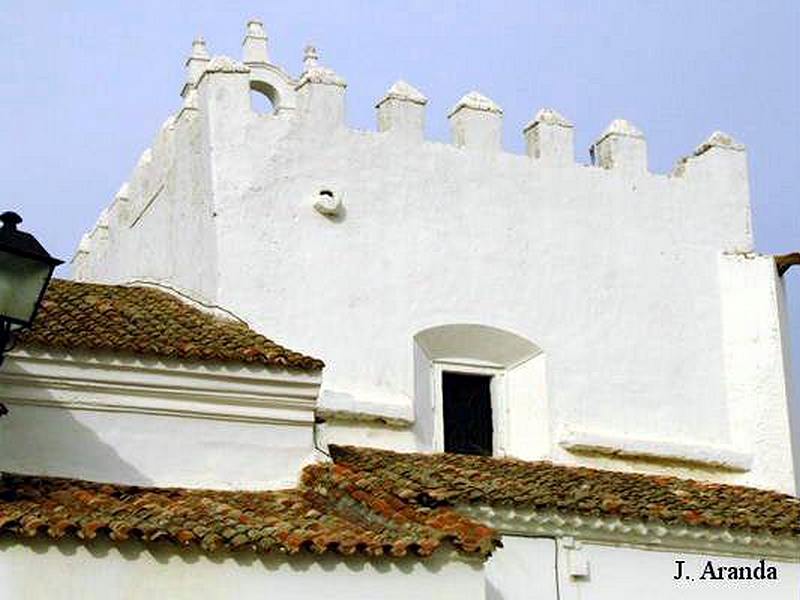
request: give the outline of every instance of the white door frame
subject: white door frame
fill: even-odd
[[[434,360],[432,364],[432,372],[434,423],[433,446],[434,451],[444,452],[444,430],[442,380],[444,372],[491,376],[490,391],[493,433],[493,456],[506,456],[507,438],[507,416],[508,412],[506,374],[506,369],[499,366],[467,361],[447,360]]]

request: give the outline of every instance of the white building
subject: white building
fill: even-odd
[[[790,393],[784,287],[773,257],[753,252],[745,149],[730,136],[716,131],[667,175],[648,172],[645,136],[626,120],[614,120],[592,146],[593,166],[575,163],[570,121],[545,108],[523,129],[528,154],[512,156],[501,148],[502,109],[481,93],[467,93],[451,111],[452,145],[424,140],[425,96],[406,82],[397,82],[377,104],[377,132],[352,131],[345,123],[345,82],[307,47],[304,72],[296,79],[270,61],[263,26],[249,22],[241,61],[209,55],[201,39],[193,43],[181,110],[169,118],[74,256],[74,278],[117,287],[59,282],[44,321],[0,374],[0,388],[12,413],[0,421],[0,469],[8,473],[0,499],[0,571],[40,595],[54,591],[40,569],[71,571],[61,597],[88,597],[116,588],[121,596],[226,597],[233,582],[246,598],[273,588],[283,597],[385,597],[533,598],[795,598],[800,582],[800,504],[795,495],[788,411]],[[306,511],[284,521],[319,533],[295,544],[272,536],[268,544],[246,543],[203,511],[203,534],[183,533],[197,506],[225,505],[219,514],[280,521],[282,500]],[[325,361],[326,365],[262,342],[217,344],[242,324],[212,325],[203,320],[224,313]],[[700,579],[708,563],[754,570],[762,558],[777,570],[776,580]],[[131,515],[141,495],[160,507],[153,528],[116,534],[120,526],[108,513]],[[423,457],[339,446],[493,455],[495,459],[436,454]],[[251,93],[266,94],[275,112],[261,115],[251,108]],[[224,543],[203,545],[203,536],[219,527]],[[274,549],[300,553],[291,559],[257,553]],[[696,581],[673,578],[679,561]],[[59,495],[70,515],[57,524]],[[99,542],[81,542],[89,530],[102,532]],[[93,589],[99,569],[105,585]]]

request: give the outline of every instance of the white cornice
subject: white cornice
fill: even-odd
[[[238,421],[306,425],[312,422],[320,383],[320,374],[299,373],[287,370],[215,362],[190,363],[103,354],[69,353],[24,350],[11,353],[0,374],[0,392],[5,403],[45,406],[74,410],[127,412]]]
[[[654,550],[664,550],[721,555],[754,556],[800,562],[800,538],[792,536],[777,536],[767,533],[750,533],[720,528],[695,527],[615,518],[591,517],[531,509],[519,509],[478,505],[461,505],[456,508],[461,513],[486,523],[505,534],[538,537],[573,537],[582,541],[619,546],[645,547]]]

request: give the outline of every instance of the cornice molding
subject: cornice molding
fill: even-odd
[[[559,438],[559,445],[573,454],[593,454],[667,461],[690,464],[697,464],[709,467],[737,472],[748,472],[752,467],[753,453],[743,452],[730,446],[701,444],[627,437],[603,432],[576,430],[572,428],[561,431]]]
[[[307,425],[313,422],[320,381],[319,375],[260,367],[234,366],[221,363],[206,363],[197,365],[167,360],[148,360],[131,357],[76,353],[39,352],[27,350],[12,353],[0,374],[0,390],[8,405],[21,404],[76,410],[123,412],[235,421]]]
[[[583,541],[608,545],[640,547],[651,550],[670,550],[682,552],[769,558],[800,562],[800,538],[791,536],[777,536],[767,533],[751,533],[720,528],[695,527],[615,518],[591,517],[556,512],[480,505],[458,505],[457,510],[461,513],[486,523],[504,534],[537,537],[570,537]]]

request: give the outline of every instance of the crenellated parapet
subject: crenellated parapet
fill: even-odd
[[[102,263],[101,249],[140,225],[164,199],[177,194],[190,200],[199,194],[211,201],[210,179],[213,169],[234,170],[240,158],[261,145],[296,133],[306,139],[354,133],[346,125],[346,80],[322,60],[316,47],[310,44],[304,49],[302,72],[294,77],[272,62],[267,31],[259,19],[251,19],[246,26],[240,59],[211,53],[203,37],[194,38],[186,64],[186,80],[181,92],[182,101],[175,114],[165,121],[149,149],[144,150],[127,182],[114,197],[102,224],[98,223],[76,253],[76,263]],[[645,133],[625,119],[614,119],[590,147],[587,167],[577,158],[574,147],[575,125],[554,108],[541,108],[522,129],[526,157],[514,164],[535,170],[578,169],[610,181],[651,177],[690,184],[700,196],[724,198],[732,208],[721,213],[749,231],[749,195],[747,189],[747,160],[744,147],[728,135],[717,131],[687,156],[680,159],[668,177],[649,173]],[[445,152],[455,156],[511,154],[502,148],[503,109],[485,94],[473,90],[461,97],[447,114],[451,132],[450,144],[432,143],[425,139],[428,98],[408,81],[397,80],[376,103],[376,133],[358,132],[358,140],[375,134],[388,146],[400,144],[409,151],[416,145],[420,152]],[[253,110],[251,94],[264,94],[274,106],[272,114],[264,115]],[[748,233],[741,243],[727,249],[747,249],[750,245]],[[200,215],[213,215],[214,208],[208,208]],[[184,174],[175,178],[176,167]],[[193,189],[181,192],[181,186]]]
[[[228,120],[237,120],[243,129],[247,120],[256,117],[249,100],[250,92],[261,93],[269,99],[274,109],[272,116],[284,119],[292,128],[323,135],[336,130],[346,131],[346,80],[321,60],[317,48],[309,44],[304,51],[302,72],[294,77],[272,62],[269,45],[269,37],[262,21],[252,18],[246,25],[241,60],[210,54],[203,38],[195,38],[187,63],[187,78],[182,92],[183,102],[176,116],[178,122],[192,118],[204,110],[225,113]],[[460,98],[446,116],[450,124],[452,145],[460,149],[490,154],[502,152],[503,111],[500,106],[483,93],[472,91]],[[615,177],[637,178],[649,175],[647,141],[643,132],[626,119],[614,119],[596,139],[589,151],[589,165],[607,171]],[[376,130],[388,138],[403,143],[424,143],[428,98],[410,83],[401,80],[394,83],[376,104]],[[553,108],[541,108],[522,129],[526,153],[539,168],[576,166],[584,162],[576,158],[574,145],[575,125]],[[716,133],[689,157],[682,159],[670,175],[683,178],[689,163],[716,149],[741,152],[743,148],[721,133]],[[211,88],[226,88],[225,100],[213,99]],[[222,118],[207,114],[205,119],[220,122]]]

